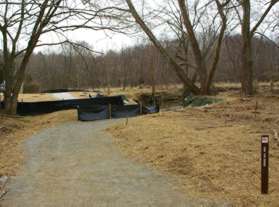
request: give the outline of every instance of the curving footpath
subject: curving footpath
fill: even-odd
[[[175,188],[171,179],[147,167],[133,162],[122,156],[117,147],[113,145],[112,139],[108,133],[104,132],[104,129],[116,121],[103,121],[90,123],[72,122],[44,130],[27,141],[25,145],[26,149],[26,162],[21,174],[16,177],[12,178],[8,186],[9,191],[0,205],[4,207],[96,207],[127,207],[133,206],[139,207],[152,206],[164,207],[175,206],[208,206],[200,203],[193,204],[189,201],[185,199],[185,195],[178,192]]]

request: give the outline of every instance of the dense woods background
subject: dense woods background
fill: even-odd
[[[62,45],[60,53],[48,52],[44,53],[37,53],[32,56],[27,72],[25,83],[25,92],[29,92],[60,88],[90,88],[116,86],[125,88],[130,86],[151,85],[154,83],[158,85],[172,84],[181,83],[171,68],[172,67],[160,54],[152,44],[147,43],[143,43],[133,47],[123,49],[120,51],[110,51],[105,54],[93,54],[89,51],[85,49],[76,48],[70,45]],[[261,81],[277,80],[279,77],[279,47],[275,43],[263,38],[255,37],[253,40],[253,54],[255,62],[254,66],[255,70],[255,79]],[[241,40],[240,36],[226,36],[222,48],[220,62],[216,72],[215,81],[228,82],[239,82],[239,74],[241,66],[241,49]],[[164,45],[169,51],[173,51],[177,46],[175,39],[174,41],[164,41]]]

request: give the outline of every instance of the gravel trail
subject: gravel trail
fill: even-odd
[[[0,205],[4,207],[66,207],[117,206],[121,207],[132,206],[137,206],[141,207],[148,206],[192,206],[185,199],[183,195],[176,191],[170,179],[155,171],[127,159],[120,154],[117,147],[113,145],[110,135],[102,130],[116,121],[101,121],[88,123],[74,122],[65,124],[52,128],[44,130],[27,141],[25,145],[27,159],[21,174],[16,177],[12,178],[8,186],[9,191]]]

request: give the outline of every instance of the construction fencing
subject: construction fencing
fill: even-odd
[[[114,96],[110,97],[101,97],[82,99],[64,100],[54,101],[32,102],[18,102],[17,110],[17,114],[20,115],[24,116],[29,115],[38,115],[43,114],[50,113],[63,110],[76,109],[79,107],[88,107],[96,105],[107,105],[111,104],[116,105],[124,105],[123,97],[121,96]],[[1,103],[1,106],[4,107],[4,103]]]
[[[97,97],[85,99],[62,100],[56,101],[32,102],[18,102],[17,110],[17,114],[23,116],[37,115],[72,109],[77,109],[78,115],[78,120],[83,121],[91,121],[108,119],[117,118],[121,118],[132,117],[144,114],[156,113],[159,112],[159,106],[144,106],[141,104],[124,105],[124,96],[115,96],[107,97],[101,96],[103,97]],[[0,106],[4,107],[3,101]]]
[[[147,107],[140,105],[142,104],[126,105],[110,105],[110,104],[106,106],[98,106],[82,107],[78,107],[78,120],[83,121],[92,121],[109,119],[120,118],[125,118],[138,116],[144,114],[156,113],[159,112],[159,107],[155,106],[151,106]]]

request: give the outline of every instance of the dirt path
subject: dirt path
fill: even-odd
[[[185,199],[185,195],[180,194],[175,188],[171,179],[159,173],[124,158],[113,144],[110,135],[103,131],[112,122],[105,122],[83,123],[73,122],[45,130],[31,138],[26,143],[26,147],[27,161],[24,167],[22,174],[12,179],[8,187],[9,191],[4,200],[2,200],[0,206],[7,207],[55,207],[98,206],[140,206],[197,206],[197,202],[193,205]]]

